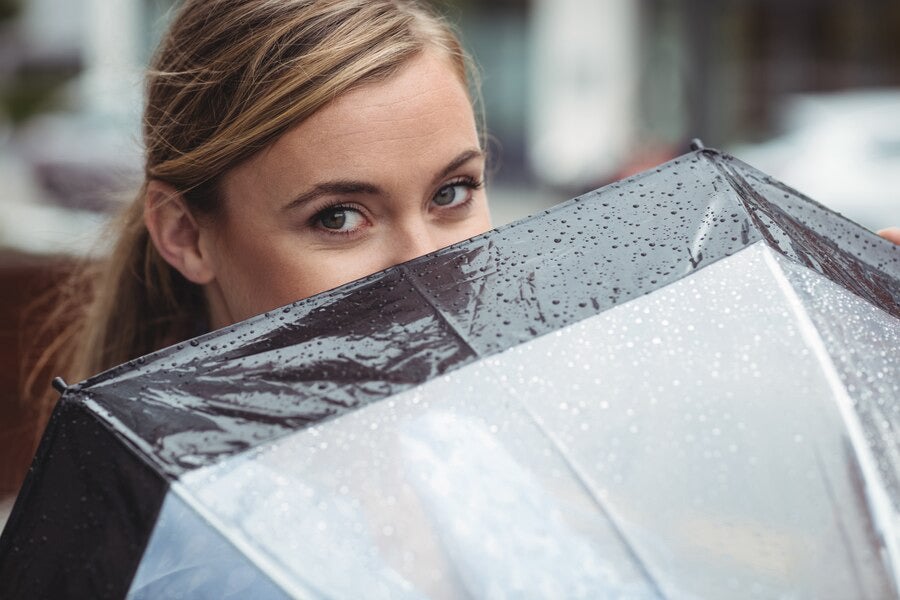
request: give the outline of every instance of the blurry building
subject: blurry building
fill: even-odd
[[[549,185],[569,191],[589,187],[683,150],[688,139],[699,136],[710,146],[727,147],[737,143],[764,140],[777,133],[784,100],[794,94],[863,88],[900,86],[900,2],[888,0],[432,0],[455,22],[482,69],[484,101],[499,181]],[[9,81],[26,81],[28,72],[79,78],[62,93],[30,103],[32,108],[67,108],[79,114],[88,131],[111,130],[136,138],[140,96],[140,72],[164,25],[175,0],[0,0],[0,6],[18,6],[18,17],[3,25],[0,87],[10,88]],[[21,102],[5,111],[17,124],[34,115]]]
[[[727,147],[737,143],[767,139],[778,131],[781,105],[793,94],[864,88],[900,87],[900,4],[893,0],[490,0],[469,1],[450,2],[461,15],[461,29],[485,72],[484,91],[488,109],[488,125],[503,147],[502,170],[517,178],[523,174],[566,187],[589,186],[619,174],[629,162],[683,151],[689,138],[700,137],[710,146]]]
[[[131,186],[140,170],[139,123],[142,70],[167,3],[147,0],[0,0],[0,178],[5,183],[0,208],[0,381],[0,525],[10,505],[3,497],[17,489],[35,446],[37,420],[34,407],[22,402],[20,395],[26,355],[36,356],[39,348],[30,345],[36,330],[21,328],[28,314],[34,327],[42,320],[34,300],[65,278],[72,267],[71,255],[82,256],[102,245],[102,227],[108,212],[117,205],[116,196]]]

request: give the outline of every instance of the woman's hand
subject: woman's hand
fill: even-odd
[[[900,244],[900,227],[890,227],[878,231],[877,234],[892,242],[896,244]]]

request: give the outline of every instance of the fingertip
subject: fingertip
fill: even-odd
[[[884,238],[896,244],[900,244],[900,227],[891,227],[879,230],[877,233]]]

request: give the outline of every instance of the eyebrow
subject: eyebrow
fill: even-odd
[[[288,211],[321,197],[332,195],[350,195],[361,194],[374,195],[381,194],[383,190],[376,185],[364,181],[344,180],[334,180],[316,184],[310,189],[300,194],[288,202],[282,207],[282,211]],[[484,153],[481,149],[473,148],[464,151],[457,156],[442,169],[435,177],[432,184],[436,185],[453,172],[473,159],[484,157]]]

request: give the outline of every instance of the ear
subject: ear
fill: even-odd
[[[165,260],[191,282],[201,285],[207,284],[214,280],[215,276],[212,259],[201,240],[202,231],[181,194],[173,186],[157,180],[152,180],[148,183],[144,206],[144,220],[152,240],[157,250]]]

